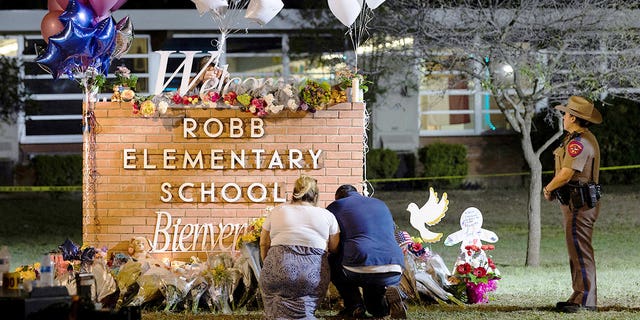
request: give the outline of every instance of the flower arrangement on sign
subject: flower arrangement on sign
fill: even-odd
[[[359,73],[354,69],[346,66],[337,70],[335,75],[337,83],[340,89],[345,90],[348,88],[353,88],[354,82],[359,89],[361,89],[365,94],[369,89],[368,85],[373,83],[370,81],[368,81],[364,75]]]
[[[332,86],[328,82],[310,79],[300,82],[296,80],[286,81],[282,80],[249,78],[242,80],[235,78],[230,80],[227,73],[219,72],[219,78],[214,79],[214,83],[223,83],[216,88],[212,88],[205,81],[202,87],[193,89],[186,94],[180,95],[178,91],[164,92],[158,95],[143,96],[135,92],[138,78],[122,65],[115,73],[116,77],[115,81],[109,85],[113,91],[111,101],[118,102],[133,102],[133,113],[147,117],[164,115],[171,108],[206,108],[235,109],[261,117],[279,113],[284,110],[309,112],[314,113],[318,110],[323,110],[333,105],[349,101],[342,82],[346,83],[345,77],[355,77],[362,80],[360,86],[364,91],[368,90],[367,83],[363,76],[354,73],[340,71],[336,79],[338,83]]]
[[[497,281],[501,278],[499,272],[490,256],[485,253],[496,248],[492,245],[483,245],[480,247],[474,245],[465,246],[466,251],[464,260],[459,260],[456,266],[453,274],[449,279],[453,286],[455,296],[462,297],[466,296],[467,303],[487,303],[489,300],[488,293],[497,290]]]
[[[129,69],[125,66],[118,66],[115,72],[116,80],[111,84],[113,93],[111,97],[111,101],[118,102],[122,101],[127,102],[132,101],[135,97],[138,78],[136,75],[132,75]]]

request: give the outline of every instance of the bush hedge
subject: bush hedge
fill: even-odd
[[[82,185],[83,180],[82,163],[82,155],[39,155],[32,158],[31,162],[36,175],[35,185],[44,186],[73,186]]]
[[[437,142],[418,149],[418,154],[419,160],[423,165],[422,177],[436,177],[459,176],[466,176],[468,172],[467,150],[465,145],[461,144],[449,144]],[[443,179],[434,179],[428,183],[438,187],[451,187],[455,188],[460,187],[465,178],[447,178]]]
[[[396,173],[400,164],[400,159],[395,151],[388,149],[371,149],[366,154],[366,174],[368,179],[379,179],[392,178]]]

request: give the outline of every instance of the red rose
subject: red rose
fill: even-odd
[[[182,102],[182,97],[180,95],[176,94],[172,97],[172,101],[176,104],[178,104]]]
[[[470,273],[472,269],[471,265],[468,263],[463,263],[465,264],[461,264],[456,267],[456,271],[460,274],[462,274],[462,275]]]
[[[421,243],[412,243],[412,250],[417,252],[418,251],[422,250],[423,248],[423,247]]]

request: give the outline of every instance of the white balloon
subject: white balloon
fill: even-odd
[[[212,10],[216,13],[224,12],[228,6],[227,0],[191,0],[196,6],[196,8],[201,15],[202,15]]]
[[[374,9],[375,9],[382,4],[386,0],[366,0],[366,4],[367,4],[369,8]]]
[[[245,18],[252,20],[262,25],[266,24],[274,18],[284,7],[284,3],[280,0],[251,0],[248,6]]]
[[[361,10],[362,6],[361,1],[355,0],[328,0],[328,4],[331,11],[338,19],[341,23],[348,27],[354,23],[358,16]]]

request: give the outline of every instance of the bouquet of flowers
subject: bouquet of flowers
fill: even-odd
[[[335,76],[337,84],[340,89],[345,90],[351,87],[354,79],[358,79],[359,87],[365,94],[368,90],[368,85],[372,83],[366,79],[365,76],[356,72],[355,70],[348,67],[345,67],[337,70]]]
[[[134,75],[131,75],[130,70],[125,66],[118,66],[115,72],[116,78],[112,85],[113,94],[112,95],[111,100],[115,102],[122,102],[120,101],[128,102],[133,100],[136,95],[135,91],[137,85],[138,77]]]
[[[304,86],[300,89],[300,94],[302,102],[306,105],[309,112],[313,112],[317,109],[321,110],[327,107],[330,101],[331,97],[331,90],[330,85],[326,82],[320,82],[313,80],[307,80]],[[302,109],[305,109],[304,105]]]
[[[497,290],[497,282],[500,278],[500,274],[493,261],[485,252],[496,249],[493,245],[483,245],[479,247],[475,245],[467,245],[458,258],[453,275],[448,279],[453,285],[454,295],[462,299],[466,296],[467,303],[487,303],[489,300],[488,293]]]
[[[265,216],[261,216],[263,217],[256,218],[248,225],[246,231],[243,235],[239,237],[238,242],[238,246],[242,246],[243,244],[250,243],[259,243],[260,235],[262,230],[262,226],[266,218]]]

